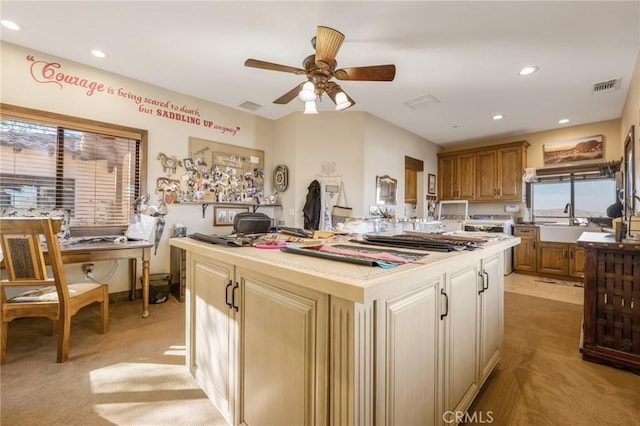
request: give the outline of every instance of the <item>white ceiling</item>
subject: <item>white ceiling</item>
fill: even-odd
[[[319,24],[344,32],[346,38],[337,56],[338,68],[395,63],[397,70],[394,82],[340,81],[341,86],[357,103],[349,110],[365,111],[441,145],[484,138],[514,135],[618,118],[621,114],[640,45],[640,1],[492,2],[370,1],[277,2],[259,1],[153,1],[131,2],[101,1],[2,1],[1,16],[23,26],[19,32],[2,29],[0,39],[237,109],[246,100],[262,106],[254,113],[273,120],[304,108],[297,98],[287,105],[276,105],[271,102],[304,80],[298,75],[244,67],[245,58],[253,58],[301,68],[303,59],[314,52],[310,42]],[[616,91],[592,95],[592,84],[621,77],[621,87]],[[428,93],[440,102],[415,111],[402,103]],[[524,65],[539,65],[540,71],[526,78],[516,74]],[[96,59],[88,53],[96,47],[108,53],[107,59]],[[325,96],[319,111],[333,109],[333,103]],[[490,118],[497,113],[505,114],[503,120],[495,121]],[[571,118],[570,124],[558,125],[559,118]]]

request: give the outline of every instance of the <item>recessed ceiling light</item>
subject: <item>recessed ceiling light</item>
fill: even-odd
[[[20,29],[19,25],[18,25],[12,21],[8,20],[1,20],[0,23],[2,26],[8,29],[16,31],[20,30]]]
[[[92,55],[93,55],[99,58],[104,58],[108,55],[102,51],[97,49],[94,49],[91,51]]]
[[[570,120],[566,118],[562,119],[561,119],[557,122],[560,124],[565,124],[569,122]]]
[[[529,66],[525,67],[519,71],[519,75],[523,76],[528,75],[534,73],[539,70],[539,67],[535,66]]]
[[[492,117],[493,120],[499,120],[505,117],[501,114],[497,114]]]

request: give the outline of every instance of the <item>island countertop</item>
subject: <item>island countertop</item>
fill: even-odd
[[[262,249],[251,247],[230,247],[202,242],[187,237],[170,239],[170,245],[198,254],[212,257],[220,261],[229,263],[241,268],[255,269],[258,264],[260,272],[273,277],[284,279],[302,286],[358,303],[364,303],[374,299],[389,286],[403,286],[404,283],[414,281],[427,274],[432,275],[454,269],[457,262],[463,261],[479,260],[484,256],[510,248],[520,243],[520,238],[514,237],[485,243],[482,248],[450,252],[417,251],[428,253],[419,263],[410,263],[388,269],[377,267],[366,266],[293,254],[271,249]],[[397,249],[409,252],[417,252],[409,249]]]

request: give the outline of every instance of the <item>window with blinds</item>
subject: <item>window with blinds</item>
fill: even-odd
[[[69,211],[71,231],[82,236],[82,230],[89,231],[126,228],[133,213],[133,202],[141,194],[141,138],[135,138],[135,132],[130,136],[108,125],[103,128],[93,122],[91,126],[86,125],[87,121],[80,119],[75,124],[68,116],[63,120],[46,120],[51,114],[39,119],[10,116],[3,111],[0,123],[0,208],[62,208]]]

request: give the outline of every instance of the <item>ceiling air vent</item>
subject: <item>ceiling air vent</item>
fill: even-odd
[[[439,104],[441,102],[431,94],[427,94],[409,100],[403,103],[410,108],[416,110],[427,108],[427,107]]]
[[[254,103],[250,101],[244,101],[238,106],[241,108],[246,109],[252,111],[256,111],[262,107],[261,105]]]
[[[607,81],[603,82],[595,83],[592,88],[592,94],[604,93],[614,91],[618,89],[620,85],[620,79],[614,79]]]

